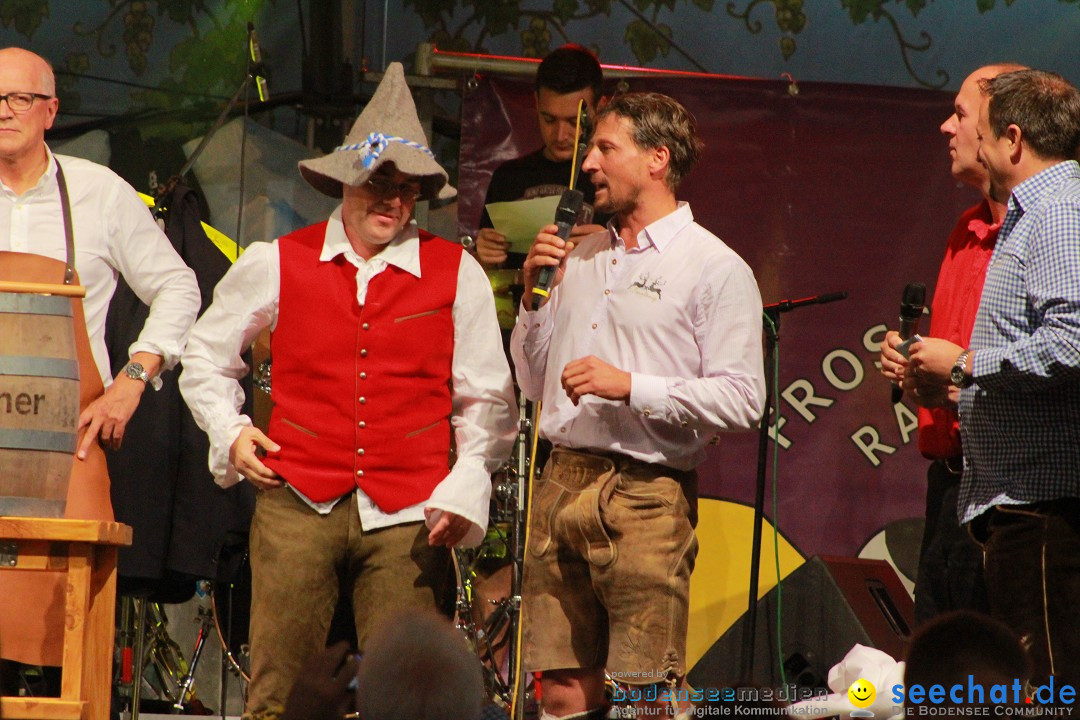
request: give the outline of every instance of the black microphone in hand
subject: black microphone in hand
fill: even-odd
[[[916,334],[923,314],[925,301],[925,284],[917,282],[908,284],[904,289],[900,308],[900,322],[899,335],[902,340],[906,340]],[[891,395],[893,404],[900,402],[903,392],[898,384],[894,382]]]
[[[555,217],[555,223],[558,227],[557,235],[565,242],[568,238],[578,215],[584,205],[584,196],[581,191],[571,189],[563,192],[559,202]],[[532,309],[537,311],[545,298],[549,296],[558,266],[545,266],[540,271],[537,282],[533,289]]]

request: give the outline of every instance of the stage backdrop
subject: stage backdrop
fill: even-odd
[[[896,328],[903,285],[922,280],[932,292],[948,232],[961,211],[979,198],[950,177],[947,144],[937,128],[952,111],[950,93],[865,86],[801,83],[796,91],[785,82],[714,78],[642,79],[630,81],[630,90],[658,90],[679,99],[696,115],[705,155],[678,193],[691,204],[695,218],[743,256],[756,273],[764,303],[838,291],[849,293],[846,301],[803,308],[781,316],[779,366],[778,528],[800,555],[854,555],[889,522],[922,515],[926,462],[917,451],[913,406],[905,402],[894,408],[875,364],[885,326]],[[483,77],[464,95],[460,174],[460,231],[474,234],[491,171],[503,160],[540,147],[530,83]],[[756,459],[755,435],[722,435],[700,471],[701,496],[750,505],[753,500]],[[776,575],[769,563],[761,581],[767,586]],[[732,552],[730,547],[707,549],[702,552]],[[751,525],[743,513],[745,536]]]

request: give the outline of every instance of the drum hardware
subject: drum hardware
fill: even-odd
[[[246,699],[247,691],[247,685],[250,681],[250,645],[246,643],[241,644],[238,655],[233,652],[224,636],[217,614],[216,606],[215,604],[214,619],[214,626],[230,673],[242,681],[242,694]]]
[[[187,671],[180,684],[179,690],[173,708],[179,712],[185,709],[184,701],[191,692],[195,679],[195,671],[201,657],[211,625],[215,623],[212,609],[200,607],[198,613],[200,624],[195,645]]]
[[[519,671],[518,633],[521,613],[521,570],[524,559],[524,541],[527,501],[527,480],[530,467],[529,446],[534,425],[531,406],[520,396],[518,404],[519,415],[518,434],[511,460],[495,475],[490,512],[490,527],[481,545],[474,549],[453,551],[458,578],[456,625],[465,636],[484,667],[485,680],[493,702],[506,711],[513,707],[520,712],[524,707],[524,699],[531,696],[531,683],[516,682]],[[505,598],[484,597],[480,591],[485,582],[504,579],[508,586]],[[520,696],[515,704],[511,701],[516,687]],[[498,569],[484,576],[493,566]]]
[[[272,358],[267,358],[258,364],[253,373],[253,387],[270,395],[272,387]]]
[[[517,487],[516,482],[502,482],[495,486],[495,497],[500,504],[504,506],[508,505],[516,500],[517,494]]]
[[[142,598],[123,597],[121,601],[121,629],[117,636],[121,643],[121,675],[118,685],[119,694],[130,699],[132,720],[137,720],[144,686],[155,693],[158,699],[173,703],[175,707],[182,707],[184,702],[195,699],[190,686],[183,688],[183,680],[190,670],[178,646],[167,633],[168,620],[161,605]],[[132,663],[131,667],[126,666],[128,661]],[[129,644],[134,640],[134,648]]]
[[[120,626],[117,633],[119,649],[119,674],[115,681],[118,694],[128,700],[132,720],[138,720],[143,693],[148,690],[157,696],[153,699],[168,703],[173,713],[181,713],[190,709],[203,710],[195,689],[195,674],[206,647],[206,641],[216,633],[222,652],[223,674],[226,670],[241,680],[242,695],[246,697],[246,684],[249,680],[245,660],[249,656],[248,645],[241,645],[238,659],[229,646],[219,621],[217,600],[214,594],[214,583],[202,579],[198,584],[198,595],[210,598],[209,607],[197,607],[198,630],[190,662],[186,660],[181,648],[168,634],[168,620],[163,605],[138,597],[121,597],[120,602]],[[224,691],[221,701],[224,708]]]

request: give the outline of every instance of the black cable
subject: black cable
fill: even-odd
[[[217,100],[228,100],[228,97],[200,92],[183,90],[176,88],[167,88],[142,84],[129,81],[109,78],[83,73],[78,73],[62,70],[55,70],[54,75],[73,77],[77,79],[84,79],[136,88],[169,94],[182,95]]]
[[[302,0],[297,0],[297,7],[299,22],[299,27],[302,51],[300,56],[304,59],[307,59],[308,54],[308,50],[303,8],[302,5]]]
[[[247,76],[244,82],[244,109],[242,119],[241,139],[240,148],[238,193],[239,191],[237,222],[235,238],[236,255],[234,261],[238,259],[240,250],[244,202],[246,171],[245,157],[248,129],[249,105],[248,100],[250,85],[250,80],[253,76],[254,68],[251,53],[247,51]],[[253,30],[252,25],[249,21],[248,47]]]

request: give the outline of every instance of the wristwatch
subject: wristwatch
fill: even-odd
[[[124,366],[123,373],[129,378],[142,381],[148,385],[150,382],[150,378],[144,367],[138,362],[131,361]]]
[[[962,389],[970,386],[973,382],[973,376],[967,372],[967,366],[970,353],[970,349],[965,349],[960,354],[950,372],[950,380],[952,384]]]
[[[156,390],[160,389],[161,381],[159,378],[151,378],[141,363],[134,361],[129,361],[122,369],[123,374],[127,377],[135,380],[139,380],[152,387]]]

